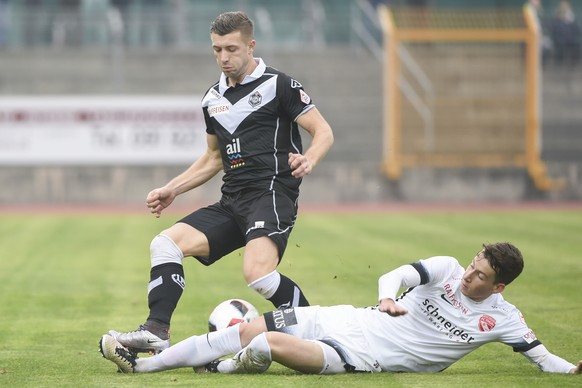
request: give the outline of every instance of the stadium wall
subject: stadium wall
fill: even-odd
[[[582,140],[579,132],[582,121],[579,109],[570,109],[582,103],[582,75],[551,68],[544,72],[544,156],[552,176],[568,179],[568,187],[560,192],[541,193],[534,188],[524,169],[428,168],[406,169],[399,181],[388,181],[381,172],[382,66],[372,55],[345,47],[304,50],[271,50],[257,53],[271,65],[281,69],[301,81],[316,104],[334,128],[336,139],[333,149],[302,186],[303,203],[412,201],[467,202],[493,201],[512,202],[531,199],[554,201],[582,199]],[[0,94],[5,97],[13,95],[28,96],[73,95],[105,96],[110,95],[201,95],[218,77],[216,65],[209,50],[205,47],[189,51],[127,50],[120,58],[107,51],[58,51],[47,49],[0,51]],[[188,165],[152,165],[34,166],[0,166],[0,204],[55,203],[96,203],[141,204],[149,190],[164,184]],[[181,201],[209,202],[218,199],[220,180],[218,176],[205,186],[186,195]],[[560,134],[560,141],[556,141],[553,130]]]

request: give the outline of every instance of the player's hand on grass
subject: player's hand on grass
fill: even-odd
[[[582,374],[582,360],[580,360],[577,364],[575,368],[574,368],[569,372],[576,374]]]
[[[380,300],[378,308],[379,311],[384,312],[394,317],[404,315],[408,313],[408,311],[396,303],[393,299],[389,298],[388,298]]]
[[[147,196],[146,200],[146,204],[152,214],[159,218],[163,209],[167,208],[173,201],[175,199],[176,195],[173,190],[163,187],[152,190]]]
[[[310,174],[313,169],[313,164],[305,155],[299,154],[289,153],[288,163],[292,171],[292,175],[297,178],[300,178]]]

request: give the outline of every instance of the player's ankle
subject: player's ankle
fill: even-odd
[[[159,337],[160,339],[165,340],[169,339],[170,335],[170,327],[168,324],[164,324],[156,321],[151,320],[147,320],[144,324],[143,327],[153,334]]]

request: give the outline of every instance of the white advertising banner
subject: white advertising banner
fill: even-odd
[[[135,165],[190,164],[202,155],[206,148],[206,138],[205,125],[201,108],[201,97],[135,96],[44,96],[40,97],[0,97],[0,165]]]

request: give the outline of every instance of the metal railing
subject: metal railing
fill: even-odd
[[[398,84],[401,91],[421,118],[424,124],[425,151],[432,151],[434,146],[434,106],[435,94],[432,82],[405,47],[401,43],[398,48],[398,57],[402,64],[409,72],[416,84],[420,86],[421,91],[417,91],[407,79],[402,75],[398,81]]]
[[[352,3],[352,9],[350,13],[351,19],[352,31],[354,36],[352,40],[353,46],[357,48],[362,46],[374,55],[379,62],[383,62],[382,33],[381,27],[376,10],[368,0],[357,0]]]
[[[533,10],[527,6],[522,9],[507,10],[501,19],[497,12],[432,11],[428,10],[418,13],[407,10],[394,13],[385,6],[379,10],[385,37],[385,69],[384,92],[385,96],[384,117],[384,170],[389,179],[400,179],[403,167],[467,167],[486,168],[495,167],[526,168],[536,187],[543,192],[563,188],[563,181],[551,179],[540,156],[540,81],[541,67],[539,51],[539,32]],[[515,91],[504,94],[501,88],[491,89],[493,93],[485,98],[476,92],[480,88],[472,88],[473,93],[455,91],[447,85],[447,93],[440,92],[435,96],[430,80],[420,71],[415,71],[415,63],[403,48],[403,44],[427,44],[440,47],[441,55],[452,48],[461,43],[483,52],[483,47],[509,47],[513,52],[512,56],[519,64],[524,77],[491,77],[488,82],[495,82],[500,86],[507,82],[516,82],[514,91],[522,88],[524,98],[517,100]],[[436,127],[440,145],[431,147],[436,135],[425,128],[425,146],[420,146],[411,136],[413,126],[403,126],[402,115],[411,116],[401,108],[403,97],[408,99],[415,111],[429,123],[434,121],[431,117],[432,111],[422,103],[420,97],[402,76],[404,68],[414,75],[416,80],[433,100],[437,98],[441,106],[449,107],[448,115],[455,116],[455,122],[465,119],[464,125],[452,125],[445,113]],[[506,106],[499,103],[503,97],[507,101],[518,102],[512,114],[518,113],[515,123],[504,120],[489,122],[488,117],[498,118],[497,113],[506,114]],[[457,71],[472,70],[473,55],[456,56]],[[471,105],[477,105],[480,112],[489,112],[485,115],[464,116],[464,112],[471,109]],[[447,80],[446,73],[436,73],[432,76]],[[497,138],[495,130],[503,129],[503,138]],[[478,79],[479,73],[470,73],[470,80]],[[489,16],[495,23],[486,22]],[[500,58],[491,63],[498,65]],[[406,148],[403,138],[407,135]]]

